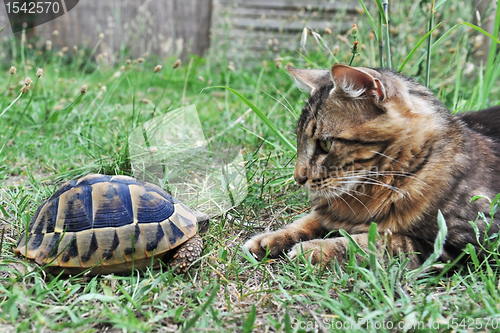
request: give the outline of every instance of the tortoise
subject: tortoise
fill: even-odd
[[[191,210],[158,186],[126,176],[113,176],[97,174],[90,174],[79,179],[70,181],[61,186],[55,193],[40,206],[30,221],[28,229],[19,239],[15,253],[26,257],[45,267],[51,273],[75,274],[88,270],[90,275],[129,272],[134,269],[142,269],[153,264],[158,265],[159,261],[168,262],[170,266],[180,272],[186,272],[190,265],[199,258],[202,250],[202,241],[197,228],[208,225],[208,216]]]

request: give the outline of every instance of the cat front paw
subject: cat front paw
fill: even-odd
[[[244,248],[250,252],[253,256],[259,260],[262,260],[266,255],[271,258],[276,258],[283,254],[292,247],[294,243],[280,231],[275,231],[254,236],[243,245]]]
[[[343,238],[337,238],[335,239],[313,240],[299,243],[294,246],[288,254],[290,259],[294,259],[301,255],[302,255],[314,265],[318,264],[323,265],[333,262],[336,258],[339,263],[345,262],[346,256],[346,245]]]

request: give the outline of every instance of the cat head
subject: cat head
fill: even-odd
[[[446,112],[429,90],[416,82],[391,71],[382,69],[358,68],[337,64],[329,70],[315,70],[287,68],[301,89],[310,93],[310,98],[303,110],[297,126],[297,161],[294,175],[298,184],[305,185],[312,191],[325,196],[338,196],[348,193],[364,191],[369,187],[384,187],[385,181],[380,177],[396,172],[412,173],[412,156],[419,153],[419,146],[432,136],[437,127],[445,125]]]

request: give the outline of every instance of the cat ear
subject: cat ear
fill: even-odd
[[[376,98],[378,102],[384,101],[386,97],[385,87],[384,86],[379,79],[375,78],[366,71],[372,71],[369,69],[361,69],[341,64],[336,64],[332,66],[331,72],[331,76],[335,84],[335,88],[339,87],[353,97],[358,97],[364,94],[370,94]]]
[[[289,66],[287,66],[287,70],[288,70],[295,81],[297,86],[301,90],[312,94],[321,87],[331,82],[331,76],[330,71],[326,70],[308,69],[300,69]]]

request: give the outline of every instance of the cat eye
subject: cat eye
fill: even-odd
[[[323,151],[327,153],[331,151],[330,150],[332,146],[333,139],[328,139],[326,140],[319,140],[319,146]]]

